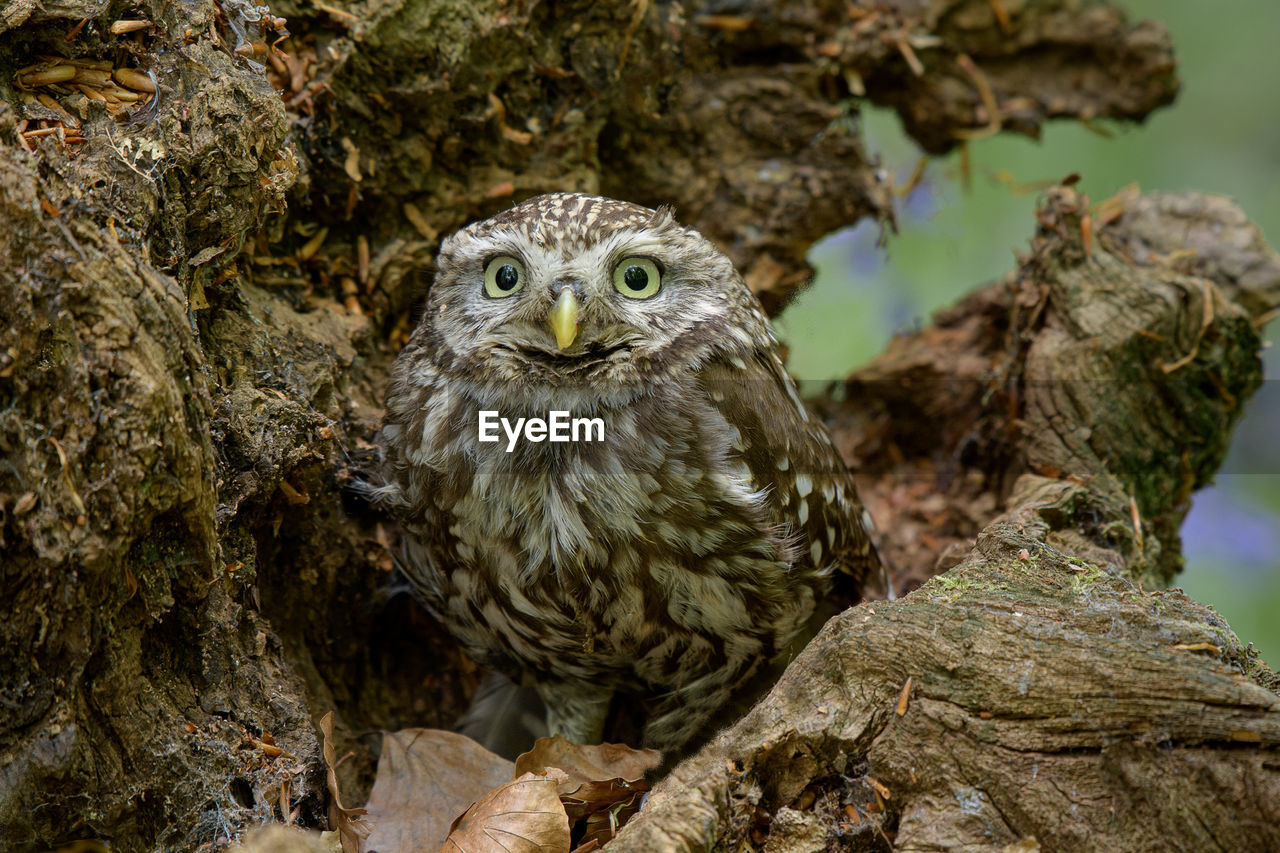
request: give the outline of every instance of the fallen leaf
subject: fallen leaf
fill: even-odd
[[[602,845],[613,838],[621,827],[635,814],[639,811],[643,793],[636,793],[625,801],[595,812],[586,818],[583,843],[595,841]]]
[[[558,735],[537,739],[532,749],[517,758],[514,771],[517,776],[531,772],[540,773],[552,767],[562,769],[568,776],[567,786],[560,793],[569,793],[584,784],[619,778],[628,781],[640,780],[645,773],[661,765],[661,753],[653,749],[637,750],[623,744],[604,744],[589,746],[575,744]]]
[[[629,804],[638,801],[639,797],[650,789],[649,783],[643,780],[628,782],[620,778],[614,778],[609,780],[585,783],[573,791],[561,795],[561,800],[571,823],[621,804]]]
[[[455,825],[441,848],[441,853],[488,853],[493,850],[508,853],[570,853],[569,820],[560,802],[556,778],[527,773],[492,791],[471,807]]]
[[[329,813],[331,827],[338,831],[344,853],[360,853],[360,841],[369,835],[370,826],[362,817],[368,813],[365,808],[347,808],[342,805],[336,773],[337,759],[332,741],[333,725],[333,714],[331,710],[322,719],[320,725],[323,736],[323,755],[326,767],[328,788],[331,798]]]
[[[907,711],[913,683],[913,677],[908,677],[900,692],[896,705],[896,712],[897,716],[903,716]]]
[[[513,777],[514,763],[490,752],[470,738],[451,732],[432,729],[408,729],[384,735],[375,781],[366,806],[374,828],[365,845],[369,851],[437,851],[448,835],[451,823],[471,805]]]

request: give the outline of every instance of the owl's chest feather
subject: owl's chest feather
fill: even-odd
[[[747,528],[757,522],[759,495],[744,467],[735,460],[734,430],[696,429],[675,404],[662,418],[663,428],[655,429],[655,402],[643,401],[635,405],[591,412],[603,423],[603,433],[585,441],[533,441],[521,435],[508,445],[482,441],[480,429],[468,430],[465,425],[480,419],[479,403],[467,406],[450,421],[464,426],[444,434],[424,436],[424,446],[436,446],[432,456],[453,472],[452,486],[437,490],[437,505],[447,518],[459,558],[528,585],[549,574],[561,582],[606,576],[615,584],[641,569],[621,551],[681,551],[697,557],[711,552],[723,534],[716,529],[725,523]],[[511,421],[537,415],[519,409]]]
[[[774,635],[783,640],[808,616],[819,581],[793,573],[794,553],[766,499],[771,483],[756,483],[742,457],[742,437],[692,385],[667,387],[619,405],[569,409],[573,414],[603,418],[603,441],[554,443],[519,440],[508,453],[504,444],[479,441],[479,411],[497,410],[510,419],[546,415],[523,400],[473,399],[456,393],[432,395],[411,437],[410,463],[427,477],[413,480],[418,496],[435,507],[414,544],[426,559],[410,560],[425,571],[416,581],[475,655],[509,650],[524,665],[547,671],[583,668],[583,674],[634,668],[656,682],[691,647],[703,648],[707,636],[758,635],[772,648]]]

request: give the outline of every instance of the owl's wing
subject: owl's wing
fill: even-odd
[[[382,483],[372,492],[374,502],[394,517],[410,535],[404,538],[400,568],[418,592],[422,602],[437,615],[443,606],[442,589],[447,568],[456,562],[452,537],[447,535],[448,523],[439,507],[439,498],[447,490],[448,482],[432,465],[424,447],[429,418],[448,421],[439,414],[447,409],[448,395],[441,393],[438,373],[427,357],[420,326],[391,367],[381,439],[385,455]]]
[[[741,457],[750,471],[755,488],[768,488],[769,507],[778,524],[799,540],[799,555],[794,568],[802,572],[835,573],[837,586],[856,599],[864,582],[880,564],[864,524],[864,509],[856,493],[853,479],[821,421],[804,406],[794,382],[775,353],[759,350],[752,360],[734,358],[705,365],[699,380],[708,400],[741,435]]]
[[[415,448],[414,436],[421,436],[423,422],[435,392],[437,373],[426,356],[420,326],[391,365],[386,400],[386,407],[379,438],[384,451],[384,479],[374,494],[374,501],[395,516],[421,502],[424,483],[412,475],[417,471],[409,459]]]

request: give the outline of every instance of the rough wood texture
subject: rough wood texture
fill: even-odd
[[[776,310],[805,279],[804,251],[815,238],[864,215],[890,222],[888,178],[861,151],[853,92],[896,106],[931,151],[998,127],[1032,133],[1047,116],[1140,117],[1174,96],[1171,48],[1157,25],[1131,26],[1105,3],[1003,1],[1007,25],[987,1],[741,3],[732,9],[643,2],[617,8],[614,4],[403,0],[273,6],[295,34],[285,47],[313,61],[281,100],[263,66],[234,54],[242,39],[263,38],[258,10],[244,3],[16,2],[0,5],[0,549],[6,611],[0,622],[0,837],[9,849],[51,848],[79,837],[105,838],[119,851],[216,845],[287,807],[307,823],[322,820],[325,793],[314,721],[331,708],[354,759],[341,766],[345,784],[367,784],[375,749],[354,733],[451,722],[474,679],[440,630],[384,581],[394,535],[342,488],[372,457],[382,375],[424,286],[419,276],[444,232],[529,194],[550,189],[592,189],[646,203],[674,202],[685,220],[717,238]],[[949,540],[908,539],[942,511],[960,543],[983,527],[1019,474],[1076,459],[1102,482],[1080,499],[1110,532],[1098,546],[1134,577],[1167,578],[1177,562],[1176,527],[1187,491],[1161,491],[1193,430],[1215,431],[1186,454],[1191,486],[1212,472],[1232,416],[1211,378],[1240,401],[1256,377],[1235,302],[1253,314],[1270,304],[1249,250],[1212,232],[1212,217],[1198,239],[1241,295],[1220,284],[1198,358],[1159,387],[1184,387],[1183,411],[1199,421],[1159,440],[1178,458],[1116,468],[1105,445],[1074,434],[1027,442],[1013,421],[1064,401],[1028,381],[1054,354],[1033,349],[1043,317],[1033,287],[1011,315],[1004,291],[985,291],[927,332],[914,351],[923,381],[960,379],[939,398],[912,392],[911,373],[885,370],[866,411],[833,410],[836,422],[874,426],[845,433],[872,477],[888,473],[889,445],[979,501],[931,497],[934,479],[869,489],[895,523],[884,543],[901,565],[926,578]],[[18,123],[57,116],[18,90],[14,73],[47,55],[106,61],[155,72],[159,100],[135,121],[118,121],[92,101],[78,118],[86,140],[73,160],[51,134],[22,147]],[[1188,311],[1151,317],[1169,362],[1191,350],[1203,287],[1188,277],[1160,291]],[[1157,217],[1124,239],[1168,253],[1186,234]],[[1122,324],[1089,370],[1138,369]],[[1130,492],[1156,531],[1138,543],[1123,521]],[[155,21],[153,29],[115,36],[109,25],[120,17]],[[1089,276],[1052,280],[1062,306]],[[369,280],[357,282],[359,237],[372,247]],[[293,756],[267,760],[263,731]],[[991,399],[983,364],[1004,364]],[[1083,305],[1072,323],[1109,325]],[[1118,413],[1101,435],[1124,438]],[[1028,341],[987,333],[1025,328]],[[970,335],[976,347],[945,350]],[[328,238],[303,251],[322,226]]]
[[[801,793],[829,790],[841,776],[872,777],[889,791],[883,823],[896,851],[1000,850],[1030,838],[1047,850],[1263,850],[1280,844],[1280,680],[1240,644],[1220,616],[1178,592],[1143,588],[1166,579],[1178,552],[1177,530],[1191,489],[1216,467],[1244,398],[1260,381],[1254,312],[1280,304],[1280,260],[1228,201],[1206,195],[1133,197],[1086,257],[1080,231],[1081,198],[1065,186],[1047,195],[1033,250],[1010,279],[974,295],[852,377],[843,438],[858,447],[876,424],[878,469],[866,477],[867,491],[889,504],[901,483],[927,475],[942,502],[1002,507],[956,566],[897,602],[868,602],[831,620],[760,705],[656,788],[644,810],[609,849],[636,852],[733,849],[759,818],[744,802],[793,818]],[[809,815],[810,840],[778,849],[817,851],[842,843],[878,850],[884,839],[864,827],[860,834]],[[919,556],[897,525],[885,533],[886,552],[908,561]],[[983,448],[964,461],[965,446]]]

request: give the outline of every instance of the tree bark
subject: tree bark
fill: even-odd
[[[845,402],[832,407],[842,440],[865,456],[863,491],[877,517],[890,519],[882,552],[907,564],[929,555],[915,540],[926,529],[961,555],[951,568],[900,600],[867,602],[832,619],[758,706],[655,788],[649,803],[608,849],[622,851],[735,850],[740,840],[779,827],[789,851],[847,849],[937,850],[1260,850],[1280,847],[1280,681],[1212,610],[1165,586],[1178,564],[1178,529],[1192,491],[1220,462],[1244,399],[1260,382],[1256,320],[1280,300],[1280,260],[1229,201],[1204,195],[1130,198],[1118,220],[1085,243],[1081,231],[1082,198],[1065,186],[1049,193],[1039,212],[1039,233],[1016,273],[939,316],[934,326],[894,342],[884,355],[849,379]],[[877,787],[883,800],[874,821],[858,823],[798,804],[866,800]],[[993,509],[998,513],[971,540],[962,528]],[[930,498],[913,501],[910,491],[924,482]]]
[[[1001,129],[1032,133],[1050,116],[1140,118],[1176,92],[1169,40],[1156,24],[1130,25],[1107,4],[1070,2],[742,3],[725,15],[718,6],[401,0],[272,6],[289,21],[288,64],[254,51],[281,35],[271,17],[249,4],[144,4],[126,14],[95,0],[17,1],[0,6],[0,480],[0,577],[8,606],[0,631],[0,839],[15,850],[101,837],[122,851],[217,845],[268,818],[322,824],[326,795],[315,722],[332,708],[353,758],[340,769],[348,792],[370,783],[377,729],[450,724],[476,679],[445,633],[388,580],[396,533],[345,490],[353,477],[375,465],[382,376],[413,319],[440,236],[534,192],[580,188],[650,204],[666,203],[727,250],[774,312],[807,280],[804,253],[815,238],[866,215],[892,225],[890,178],[861,149],[853,94],[893,106],[931,152]],[[877,609],[877,631],[950,595],[951,644],[1014,630],[991,596],[1086,637],[1101,629],[1106,600],[1151,636],[1189,638],[1204,610],[1175,596],[1127,598],[1115,576],[1166,584],[1178,567],[1177,527],[1191,489],[1209,478],[1258,371],[1252,319],[1276,303],[1273,260],[1231,208],[1195,198],[1135,202],[1084,246],[1081,201],[1062,189],[1046,207],[1046,232],[1017,282],[981,292],[850,380],[851,405],[826,407],[851,459],[858,459],[899,581],[953,565],[996,513],[1011,520],[984,533],[955,586]],[[114,115],[78,90],[31,86],[19,72],[52,55],[152,72],[156,99]],[[918,674],[917,704],[892,732],[976,709],[1021,720],[1028,700],[966,653],[975,692],[955,702],[946,666]],[[1197,749],[1178,772],[1228,773],[1264,788],[1275,740],[1256,688],[1240,680],[1234,702],[1213,705],[1259,737],[1247,750]],[[1184,750],[1176,703],[1227,689],[1216,656],[1168,651],[1168,673],[1203,672],[1169,681],[1167,704],[1133,712]],[[1070,806],[987,786],[1013,833],[1067,819]],[[878,659],[879,670],[844,670],[875,697],[917,669],[849,651],[828,660]],[[908,790],[880,735],[853,738],[895,791]],[[1073,658],[1043,645],[1066,685],[1099,662],[1080,648]],[[1124,381],[1128,398],[1112,404],[1086,392],[1093,380]],[[921,751],[915,777],[944,785],[946,762]],[[859,648],[857,610],[822,635]],[[925,838],[912,811],[899,808],[899,839]],[[1215,646],[1237,663],[1247,659],[1223,625]],[[903,650],[946,652],[903,630]],[[1032,572],[1008,556],[1014,543],[1040,561]],[[921,787],[915,808],[942,801],[941,788]],[[117,19],[153,21],[153,27],[115,34]],[[1071,573],[1068,556],[1108,570]],[[709,822],[695,847],[729,831]],[[1175,258],[1140,268],[1147,251]],[[660,823],[656,806],[634,837]],[[73,123],[86,142],[60,142]],[[967,784],[987,773],[975,756]]]

